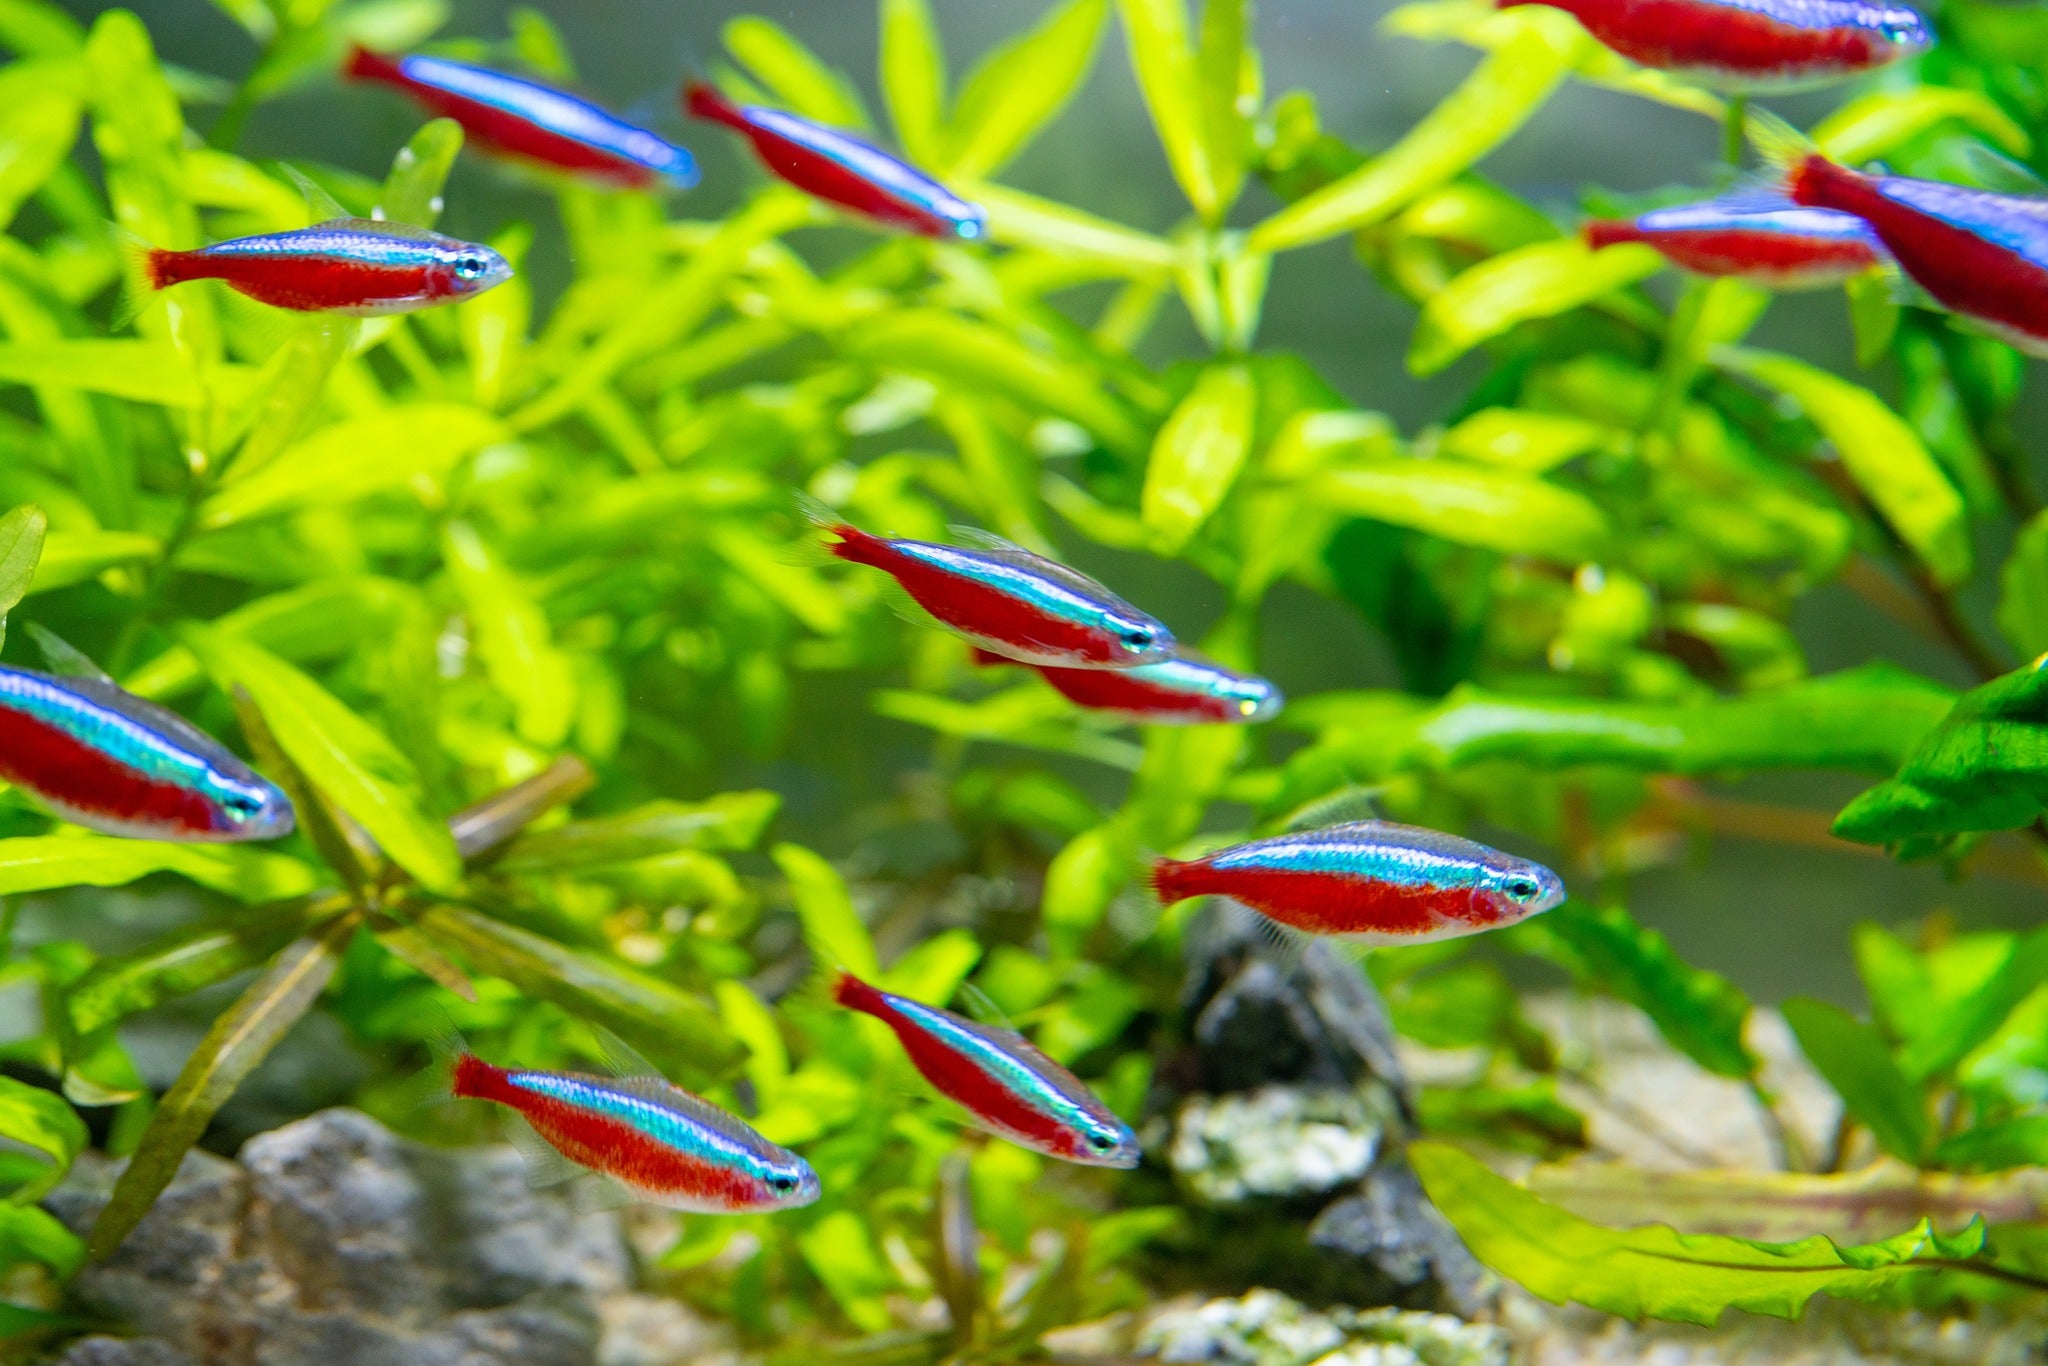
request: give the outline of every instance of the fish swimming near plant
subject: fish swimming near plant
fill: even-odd
[[[1230,897],[1291,930],[1371,944],[1409,944],[1465,936],[1510,925],[1559,905],[1566,895],[1561,879],[1546,867],[1456,836],[1409,825],[1374,820],[1352,822],[1254,840],[1190,860],[1158,859],[1150,875],[1153,888],[1166,904],[1207,894]]]
[[[1168,627],[1119,598],[1095,580],[998,537],[969,531],[978,544],[971,547],[872,535],[835,518],[827,510],[806,505],[806,512],[833,540],[825,547],[833,557],[888,572],[923,611],[976,645],[1016,661],[1073,668],[1125,668],[1162,662],[1172,656],[1176,644]]]
[[[432,56],[385,56],[359,47],[352,50],[342,69],[347,78],[394,87],[434,114],[454,119],[472,142],[487,151],[594,182],[625,188],[646,188],[660,183],[683,190],[697,184],[698,174],[692,154],[651,131],[622,120],[589,101],[550,86],[505,73]]]
[[[764,163],[783,180],[815,197],[865,217],[933,238],[978,239],[986,235],[986,213],[911,165],[857,137],[784,111],[758,106],[739,106],[710,85],[694,82],[685,88],[682,105],[694,116],[725,125],[747,137]]]
[[[1785,174],[1785,192],[1798,204],[1852,214],[1866,222],[1907,277],[1943,306],[1976,322],[1989,332],[2030,355],[2048,357],[2048,198],[2007,194],[1894,175],[1858,172],[1810,152],[1791,158]]]
[[[436,1042],[437,1069],[449,1096],[494,1102],[516,1111],[545,1146],[528,1145],[536,1185],[589,1172],[616,1184],[634,1198],[673,1209],[702,1213],[754,1213],[812,1204],[821,1192],[816,1174],[801,1157],[767,1140],[736,1116],[666,1081],[636,1059],[625,1065],[632,1075],[605,1077],[585,1073],[504,1068],[488,1063],[451,1037]]]
[[[1542,3],[1572,14],[1601,44],[1644,66],[1669,71],[1709,85],[1740,92],[1788,91],[1815,86],[1863,73],[1926,50],[1934,42],[1931,27],[1919,12],[1905,5],[1874,0],[1496,0],[1500,8]]]
[[[1871,227],[1852,214],[1797,205],[1777,194],[1752,194],[1657,209],[1631,219],[1589,220],[1581,230],[1587,245],[1595,249],[1627,242],[1651,246],[1679,268],[1701,275],[1735,277],[1775,291],[1817,288],[1839,284],[1890,259]]]
[[[234,842],[282,838],[294,829],[294,811],[288,796],[216,741],[179,716],[99,678],[65,677],[0,665],[0,778],[28,793],[63,819],[111,835],[180,842]]]
[[[832,995],[839,1004],[879,1019],[894,1032],[917,1070],[940,1092],[969,1110],[981,1124],[1004,1138],[1045,1155],[1089,1166],[1135,1167],[1141,1154],[1135,1135],[1082,1082],[1015,1031],[971,1021],[952,1012],[885,991],[842,971],[835,978]]]
[[[138,270],[149,291],[157,291],[195,280],[212,279],[262,303],[289,310],[367,316],[402,313],[471,298],[511,278],[513,269],[496,250],[423,229],[379,220],[339,219],[306,228],[229,240],[185,252],[137,245]]]
[[[1079,669],[1031,665],[1053,688],[1079,707],[1142,724],[1202,724],[1258,722],[1273,718],[1284,704],[1280,691],[1266,679],[1233,671],[1185,651],[1163,661],[1124,669]],[[985,667],[1019,664],[1017,660],[983,649],[976,649],[975,662]]]

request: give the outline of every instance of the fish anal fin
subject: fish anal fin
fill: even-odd
[[[525,1161],[527,1183],[530,1188],[540,1190],[574,1181],[589,1174],[555,1149],[542,1135],[523,1119],[518,1119],[509,1126],[509,1139]]]
[[[571,1208],[580,1216],[619,1210],[636,1202],[641,1198],[629,1188],[614,1178],[585,1173],[590,1179],[578,1181],[570,1188]]]

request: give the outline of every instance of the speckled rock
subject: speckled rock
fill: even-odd
[[[1329,1087],[1269,1086],[1238,1094],[1190,1096],[1175,1113],[1167,1161],[1196,1197],[1212,1204],[1234,1203],[1251,1197],[1319,1194],[1364,1176],[1378,1151],[1386,1119],[1370,1112],[1374,1093]]]
[[[1360,1311],[1342,1306],[1316,1311],[1278,1292],[1260,1289],[1237,1298],[1160,1307],[1137,1329],[1132,1350],[1139,1356],[1177,1363],[1226,1363],[1230,1366],[1508,1366],[1508,1338],[1495,1327],[1471,1324],[1448,1315],[1384,1309]]]
[[[603,1358],[604,1302],[630,1291],[631,1263],[615,1212],[577,1212],[562,1194],[530,1191],[517,1152],[499,1147],[444,1152],[405,1142],[359,1111],[333,1109],[250,1140],[237,1163],[192,1152],[159,1203],[111,1259],[83,1270],[73,1289],[82,1306],[138,1328],[135,1340],[89,1339],[69,1348],[64,1366],[343,1366],[596,1366]],[[82,1233],[103,1204],[119,1166],[85,1161],[48,1203],[57,1216]]]

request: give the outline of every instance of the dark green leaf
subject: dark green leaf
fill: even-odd
[[[265,962],[302,933],[322,908],[306,901],[295,901],[181,927],[128,952],[99,960],[62,994],[72,1029],[79,1035],[96,1034],[135,1013],[216,984]]]
[[[1416,1096],[1416,1114],[1423,1132],[1435,1137],[1473,1142],[1553,1160],[1586,1148],[1585,1116],[1558,1100],[1554,1083],[1546,1079],[1508,1090],[1480,1085],[1461,1087],[1423,1087]]]
[[[1884,1150],[1908,1163],[1919,1162],[1928,1138],[1927,1119],[1919,1088],[1907,1078],[1874,1028],[1859,1022],[1838,1007],[1809,998],[1791,998],[1779,1007],[1809,1060],[1843,1100],[1849,1114],[1867,1126]]]
[[[612,816],[573,822],[553,829],[522,835],[492,867],[504,873],[545,873],[625,863],[684,850],[736,850],[752,848],[780,806],[780,796],[763,790],[722,794],[694,803],[658,801]]]

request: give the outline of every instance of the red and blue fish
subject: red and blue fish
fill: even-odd
[[[1162,662],[1171,657],[1177,644],[1168,628],[1085,575],[995,536],[974,533],[982,543],[976,548],[877,536],[835,519],[824,509],[806,509],[834,540],[826,548],[839,559],[880,569],[892,576],[921,609],[976,645],[1015,661],[1072,668],[1126,668]]]
[[[1943,306],[1980,324],[1985,330],[2031,355],[2048,357],[2048,199],[2007,194],[1894,175],[1857,172],[1811,152],[1794,159],[1786,172],[1785,191],[1798,204],[1855,215],[1868,225],[1906,276]]]
[[[179,716],[99,678],[64,677],[0,665],[0,779],[27,792],[60,817],[102,833],[155,840],[190,842],[232,842],[282,838],[294,830],[294,809],[285,794],[216,741]]]
[[[1819,85],[1863,73],[1926,50],[1933,42],[1932,30],[1921,14],[1905,5],[1874,0],[1496,0],[1500,8],[1542,3],[1572,14],[1602,44],[1638,64],[1678,74],[1705,84],[1739,92],[1787,91]]]
[[[1239,673],[1186,652],[1160,662],[1126,669],[1081,669],[1031,665],[1053,688],[1078,706],[1141,724],[1225,724],[1265,721],[1278,714],[1284,702],[1281,692],[1265,678]],[[1021,662],[985,649],[976,649],[975,661],[986,668]]]
[[[511,278],[513,269],[496,250],[423,229],[379,220],[339,219],[307,228],[228,240],[195,250],[181,251],[143,246],[136,249],[142,280],[152,292],[194,280],[213,279],[261,303],[290,310],[368,316],[402,313],[468,299]]]
[[[1137,1165],[1141,1152],[1135,1134],[1074,1075],[1013,1030],[977,1023],[948,1011],[882,990],[842,971],[835,980],[834,998],[839,1004],[879,1019],[893,1031],[918,1071],[940,1092],[969,1110],[982,1125],[1008,1140],[1051,1157],[1087,1165],[1127,1168]]]
[[[722,124],[746,136],[764,163],[779,177],[810,195],[870,219],[934,238],[975,240],[986,236],[986,213],[911,165],[855,136],[773,108],[737,105],[708,84],[694,83],[686,87],[682,104],[691,115]]]
[[[1680,268],[1700,275],[1735,277],[1769,289],[1790,290],[1834,286],[1876,267],[1890,259],[1881,241],[1865,222],[1851,214],[1801,206],[1775,195],[1743,195],[1654,210],[1632,219],[1593,220],[1581,229],[1587,245],[1596,249],[1622,243],[1648,244]]]
[[[1450,834],[1392,822],[1359,821],[1250,841],[1190,860],[1157,859],[1151,875],[1152,886],[1165,904],[1210,894],[1232,898],[1287,928],[1312,935],[1340,937],[1365,944],[1411,944],[1464,936],[1507,926],[1557,906],[1566,898],[1561,878],[1544,866]]]
[[[816,1174],[801,1157],[767,1140],[737,1117],[655,1075],[603,1077],[583,1073],[512,1069],[494,1066],[452,1042],[445,1045],[448,1087],[454,1097],[491,1101],[516,1111],[553,1152],[577,1169],[615,1182],[633,1197],[668,1208],[701,1213],[749,1213],[791,1208],[815,1202],[821,1192]]]
[[[431,56],[385,56],[356,47],[342,69],[350,79],[383,84],[402,91],[431,113],[456,120],[472,143],[497,154],[603,184],[627,188],[646,188],[659,183],[686,189],[697,183],[697,169],[691,153],[572,94],[506,73]]]

